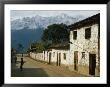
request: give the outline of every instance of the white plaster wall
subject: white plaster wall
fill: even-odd
[[[51,61],[54,62],[58,61],[57,60],[57,51],[54,49],[52,49],[52,53],[51,51],[52,54],[51,57]]]
[[[57,60],[57,52],[59,54],[60,52],[61,54],[61,64],[63,64],[67,65],[68,63],[68,51],[70,50],[55,50],[54,48],[53,52],[55,52],[55,55],[52,59],[53,62],[56,62]],[[66,59],[64,59],[64,53],[66,53]],[[60,55],[58,55],[58,56],[59,56]]]
[[[69,56],[68,57],[69,53],[69,50],[64,50],[52,49],[53,50],[46,52],[48,51],[45,51],[45,55],[43,54],[45,57],[45,61],[49,61],[49,53],[51,53],[51,62],[55,62],[56,64],[57,60],[57,54],[61,53],[61,64],[66,64],[67,65],[68,64]],[[65,61],[64,57],[63,53],[66,53],[66,59]],[[47,56],[47,54],[48,54],[48,55]],[[58,56],[59,58],[59,55]],[[43,57],[43,59],[44,59],[44,58]]]
[[[43,53],[34,53],[30,52],[31,59],[32,58],[38,60],[43,60]]]
[[[48,51],[45,51],[45,55],[43,56],[45,56],[45,60],[43,60],[47,62],[48,60]]]

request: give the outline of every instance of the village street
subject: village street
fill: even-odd
[[[11,67],[12,65],[11,72],[12,70],[11,75],[13,77],[81,77],[85,76],[72,71],[69,71],[67,67],[52,65],[50,65],[43,62],[36,61],[28,57],[24,57],[23,59],[25,63],[24,63],[23,67],[23,71],[20,71],[20,67],[19,69],[20,65],[20,58],[22,57],[17,57],[17,62],[16,63],[12,63]]]

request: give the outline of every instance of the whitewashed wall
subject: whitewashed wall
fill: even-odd
[[[49,61],[49,51],[43,51],[43,60],[47,62]]]
[[[36,60],[43,60],[43,53],[34,53],[30,52],[30,57]]]
[[[64,64],[67,65],[68,64],[69,58],[68,58],[69,56],[68,55],[69,55],[69,50],[58,50],[58,49],[52,49],[51,51],[45,51],[45,55],[43,50],[43,59],[45,59],[45,61],[47,61],[48,62],[49,61],[49,53],[51,53],[51,62],[55,62],[55,63],[57,62],[57,54],[61,53],[61,64]],[[64,59],[64,56],[63,53],[66,53],[66,59]],[[59,57],[59,55],[58,56]],[[45,57],[45,58],[44,58]]]
[[[57,61],[57,54],[61,53],[61,64],[63,64],[67,65],[68,63],[68,54],[69,50],[58,50],[54,49],[53,51],[52,49],[52,55],[53,53],[52,57],[52,61],[55,62]],[[64,52],[66,55],[66,59],[64,59]],[[55,51],[55,55],[54,57],[54,53]],[[58,56],[59,56],[59,55],[58,54]]]

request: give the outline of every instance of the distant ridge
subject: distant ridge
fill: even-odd
[[[75,17],[68,16],[67,14],[59,14],[61,15],[47,17],[43,17],[38,15],[31,17],[25,17],[21,19],[16,19],[11,21],[11,30],[18,30],[26,28],[29,29],[35,29],[44,28],[44,29],[49,25],[53,24],[57,23],[55,24],[63,23],[67,25],[73,24],[74,23],[78,21],[79,20],[83,19],[84,17],[80,15],[79,15]]]

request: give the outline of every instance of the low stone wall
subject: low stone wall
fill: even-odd
[[[25,57],[29,56],[29,54],[23,54],[24,58]],[[19,57],[22,57],[22,54],[15,54]]]
[[[43,53],[34,53],[30,52],[30,57],[36,60],[44,61],[43,58]]]

